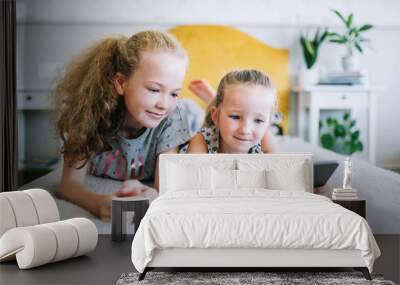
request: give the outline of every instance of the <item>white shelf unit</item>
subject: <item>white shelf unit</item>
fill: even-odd
[[[56,137],[51,116],[51,90],[17,90],[17,100],[19,139],[19,171],[28,170],[55,169],[59,163],[49,165],[37,163],[37,166],[34,165],[35,161],[38,161],[57,157],[59,141]],[[27,166],[23,161],[30,161]]]
[[[314,145],[319,145],[319,122],[321,118],[321,111],[328,110],[346,110],[350,112],[352,117],[356,118],[359,123],[361,118],[361,132],[365,141],[364,145],[367,155],[367,160],[375,165],[375,145],[376,141],[375,124],[376,117],[375,113],[376,99],[376,92],[380,88],[365,86],[350,86],[326,85],[320,86],[316,85],[311,87],[305,88],[298,87],[293,90],[297,97],[297,129],[300,136]]]

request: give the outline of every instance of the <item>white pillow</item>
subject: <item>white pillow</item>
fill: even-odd
[[[226,169],[222,169],[212,168],[213,191],[214,190],[228,190],[232,191],[237,189],[237,187],[236,170]]]
[[[236,170],[237,180],[237,185],[238,189],[243,188],[268,188],[267,179],[267,172],[264,168],[263,170]]]
[[[266,171],[268,189],[276,190],[280,190],[301,191],[306,192],[306,185],[304,164],[299,164],[294,167],[290,169],[280,170],[271,169]]]
[[[306,186],[308,182],[306,178],[307,171],[306,170],[306,163],[303,161],[288,159],[283,160],[279,159],[279,160],[264,161],[255,157],[255,159],[243,160],[239,161],[238,165],[240,170],[246,170],[252,172],[258,171],[265,170],[266,182],[266,188],[273,190],[306,191]]]
[[[167,191],[181,191],[197,189],[206,189],[211,190],[212,188],[211,167],[207,166],[200,166],[183,164],[179,164],[170,162],[168,166]]]

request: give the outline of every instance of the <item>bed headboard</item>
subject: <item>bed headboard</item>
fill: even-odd
[[[190,92],[187,87],[190,81],[196,79],[205,79],[216,89],[221,78],[228,72],[235,69],[252,68],[258,69],[268,74],[272,79],[278,90],[278,109],[283,115],[282,127],[285,134],[288,132],[289,125],[289,91],[290,87],[289,80],[289,53],[287,49],[274,48],[247,34],[231,27],[210,25],[190,25],[186,26],[178,26],[169,30],[181,43],[189,55],[189,65],[187,74],[181,96],[193,99],[196,102],[202,107],[206,105]]]
[[[274,174],[274,180],[288,184],[287,182],[295,182],[298,186],[300,182],[303,191],[313,193],[313,165],[311,153],[279,153],[277,154],[161,154],[159,158],[159,191],[160,195],[174,189],[171,189],[171,185],[177,185],[176,181],[185,181],[186,185],[179,183],[181,187],[191,189],[195,188],[208,187],[203,180],[210,180],[210,176],[214,169],[222,170],[222,172],[229,172],[229,170],[241,170],[248,171],[249,176],[255,176],[255,171],[264,170]],[[194,172],[199,170],[191,181],[191,175],[190,171]],[[297,181],[290,181],[291,179]],[[197,185],[202,184],[202,186]]]

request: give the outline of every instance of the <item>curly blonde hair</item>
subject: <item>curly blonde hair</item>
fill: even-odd
[[[214,125],[211,116],[211,108],[220,106],[224,99],[225,93],[226,88],[230,85],[240,84],[253,85],[258,85],[263,86],[271,90],[274,97],[274,102],[273,111],[277,109],[277,99],[276,90],[273,83],[269,77],[264,73],[258,70],[252,69],[245,69],[241,70],[235,70],[228,73],[222,78],[219,84],[216,95],[213,99],[208,105],[206,109],[206,113],[205,120],[202,127],[209,127]],[[271,117],[273,116],[273,112],[271,112]]]
[[[157,31],[142,31],[128,38],[123,36],[105,38],[71,61],[64,76],[57,85],[53,93],[54,107],[57,116],[56,123],[56,130],[63,143],[61,152],[64,156],[64,161],[71,166],[78,162],[83,161],[83,166],[96,155],[111,148],[109,142],[116,137],[124,122],[126,110],[122,96],[118,96],[113,83],[115,75],[119,72],[127,77],[131,76],[140,64],[141,54],[145,52],[172,52],[187,61],[186,53],[176,39],[168,33]]]

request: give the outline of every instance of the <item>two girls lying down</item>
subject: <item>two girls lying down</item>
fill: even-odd
[[[158,156],[163,153],[178,153],[179,147],[191,140],[189,144],[179,151],[193,153],[252,153],[269,152],[273,150],[272,138],[267,129],[276,105],[276,92],[269,78],[264,74],[255,70],[244,70],[230,72],[222,79],[215,98],[210,105],[205,127],[191,139],[187,111],[177,98],[182,86],[188,62],[186,53],[176,39],[167,33],[155,31],[143,31],[128,37],[107,38],[94,45],[71,62],[65,75],[55,89],[55,105],[58,116],[57,123],[57,131],[63,142],[62,152],[64,159],[62,178],[57,194],[61,198],[78,205],[103,220],[109,220],[111,213],[111,201],[113,196],[140,195],[150,188],[138,181],[154,180],[154,186],[158,191]],[[84,184],[85,175],[88,171],[94,175],[124,181],[120,190],[110,195],[101,195],[87,189]],[[214,96],[213,91],[208,89],[209,94],[205,96],[199,95],[207,100]],[[201,85],[194,84],[194,90],[204,90]]]

